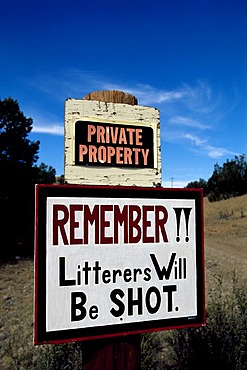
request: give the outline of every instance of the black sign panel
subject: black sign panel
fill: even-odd
[[[133,125],[102,123],[83,121],[77,121],[75,124],[75,165],[127,167],[138,168],[154,168],[153,133],[153,129],[150,127],[146,127]]]

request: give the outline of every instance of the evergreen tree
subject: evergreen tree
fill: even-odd
[[[204,195],[207,195],[210,201],[217,201],[222,199],[226,199],[232,196],[236,196],[246,194],[247,190],[247,168],[246,155],[242,155],[238,156],[231,160],[227,160],[221,167],[217,162],[214,166],[214,170],[212,176],[206,181],[200,178],[199,181],[194,181],[189,183],[185,188],[202,188],[204,191]]]
[[[40,184],[51,184],[55,183],[56,179],[56,170],[51,166],[49,166],[49,167],[42,162],[39,166],[39,167],[34,166],[35,174],[35,183]]]
[[[245,155],[240,155],[231,160],[227,160],[221,168],[218,163],[214,166],[214,170],[212,176],[208,179],[209,199],[213,201],[228,198],[231,196],[235,196],[245,194],[247,191],[247,165]]]
[[[203,189],[204,196],[206,196],[208,193],[208,186],[207,181],[204,181],[206,180],[200,178],[199,181],[195,181],[188,183],[189,184],[185,187],[188,188],[199,188]]]
[[[24,164],[30,167],[37,161],[38,157],[39,145],[39,141],[30,141],[28,138],[28,134],[31,133],[33,120],[30,118],[26,118],[23,113],[20,109],[17,101],[10,98],[6,98],[8,99],[0,100],[0,161],[9,161],[13,163],[19,163]]]
[[[39,141],[31,141],[28,137],[32,129],[33,120],[26,117],[20,109],[18,102],[11,98],[0,100],[0,172],[1,176],[0,187],[0,231],[1,235],[0,252],[0,259],[12,259],[16,256],[33,255],[34,217],[34,183],[51,183],[55,181],[55,169],[47,166],[43,163],[38,167],[33,165],[38,161]]]

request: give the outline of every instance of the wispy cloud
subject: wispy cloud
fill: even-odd
[[[49,111],[48,110],[46,116],[43,112],[41,115],[38,111],[34,111],[28,107],[26,107],[25,111],[27,111],[29,116],[32,117],[33,121],[33,127],[32,132],[34,133],[54,135],[59,136],[63,136],[64,134],[64,123],[60,121],[58,117],[53,114],[49,113]]]
[[[180,104],[185,109],[195,113],[206,114],[214,111],[220,100],[220,96],[215,96],[210,85],[206,82],[198,81],[193,85],[183,84],[173,89],[161,89],[148,84],[128,82],[124,83],[117,83],[93,71],[86,71],[74,69],[70,69],[65,71],[57,71],[51,76],[41,76],[35,77],[25,82],[30,88],[39,90],[55,100],[64,100],[71,97],[79,98],[84,96],[90,92],[100,90],[121,90],[136,96],[140,105],[147,105],[156,106],[162,110],[166,109],[170,110],[171,107]]]
[[[192,128],[196,128],[204,130],[205,129],[209,129],[210,127],[210,126],[200,122],[200,121],[194,119],[189,117],[185,117],[177,115],[178,116],[171,116],[173,117],[169,118],[168,123],[177,125],[186,126]]]
[[[55,135],[63,136],[64,134],[64,126],[56,124],[51,124],[43,125],[35,124],[34,123],[32,132],[35,133],[39,133]]]
[[[213,146],[209,144],[208,143],[206,139],[202,139],[197,136],[190,134],[186,134],[185,133],[184,138],[188,140],[192,143],[193,147],[198,149],[209,157],[215,159],[220,158],[226,155],[239,155],[239,153],[234,152],[221,147]]]
[[[121,90],[135,95],[138,99],[140,105],[158,105],[160,109],[166,108],[171,105],[176,104],[181,104],[192,113],[207,114],[214,111],[220,102],[221,98],[213,92],[211,87],[208,83],[200,81],[196,82],[194,85],[182,84],[175,89],[167,90],[155,88],[155,87],[148,84],[136,84],[135,86],[126,84],[117,84],[102,81],[101,87],[104,89],[115,90]]]
[[[81,98],[91,91],[104,90],[121,90],[135,95],[138,99],[139,105],[154,106],[161,110],[161,132],[162,138],[166,141],[176,142],[181,145],[202,155],[212,158],[219,158],[229,154],[237,154],[224,147],[211,145],[210,138],[202,139],[202,132],[209,130],[214,136],[215,142],[215,131],[224,118],[225,109],[222,109],[222,99],[221,95],[215,92],[210,84],[204,81],[198,81],[193,84],[182,84],[173,89],[162,89],[146,84],[138,83],[134,84],[129,82],[123,83],[117,83],[105,78],[93,71],[82,71],[74,69],[66,71],[57,71],[56,75],[49,78],[43,76],[36,81],[29,82],[35,85],[35,89],[40,89],[60,104],[70,97]],[[34,127],[33,132],[55,135],[63,135],[63,124],[58,123],[48,118],[49,119],[38,120],[34,120]]]
[[[166,90],[158,89],[147,84],[137,84],[135,87],[126,85],[106,83],[103,85],[104,89],[115,90],[120,90],[132,94],[137,97],[140,105],[152,105],[166,103],[170,103],[178,101],[184,98],[188,95],[188,90],[183,88],[184,87],[172,90]]]

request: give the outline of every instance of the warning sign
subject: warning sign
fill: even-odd
[[[134,186],[155,187],[161,185],[161,155],[160,132],[160,113],[157,108],[118,103],[104,102],[94,100],[76,99],[67,99],[65,103],[65,113],[64,130],[65,134],[64,149],[64,174],[66,183],[75,184],[109,186]]]
[[[36,283],[35,320],[35,343],[51,343],[72,340],[109,336],[126,333],[135,333],[154,330],[200,325],[204,323],[204,287],[203,264],[202,215],[202,194],[200,190],[184,190],[148,188],[69,186],[38,185],[36,189],[36,243],[35,266]]]
[[[105,123],[101,123],[81,121],[77,121],[75,124],[75,164],[78,165],[111,166],[149,168],[154,168],[153,137],[153,129],[150,127],[145,127],[129,125],[124,125]]]

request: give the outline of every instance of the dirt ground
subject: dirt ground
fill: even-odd
[[[206,276],[206,282],[209,289],[215,275],[216,273],[220,274],[227,284],[232,277],[234,271],[239,279],[246,279],[247,275],[247,195],[244,196],[233,198],[219,202],[211,203],[205,200],[204,207],[205,256]]]
[[[26,369],[23,365],[31,352],[34,357],[34,352],[38,351],[37,347],[33,348],[33,277],[34,273],[32,260],[23,260],[19,259],[16,264],[7,264],[0,266],[0,369]],[[204,204],[205,257],[206,277],[206,288],[207,292],[214,283],[215,278],[215,274],[221,274],[226,285],[226,290],[234,269],[239,279],[246,279],[247,275],[247,195],[242,196],[214,203],[210,203],[205,199]]]
[[[26,355],[32,348],[33,316],[33,260],[20,260],[15,264],[6,264],[0,267],[0,331],[0,369],[14,369],[19,368],[18,363],[21,357]],[[21,350],[25,347],[25,351]]]

